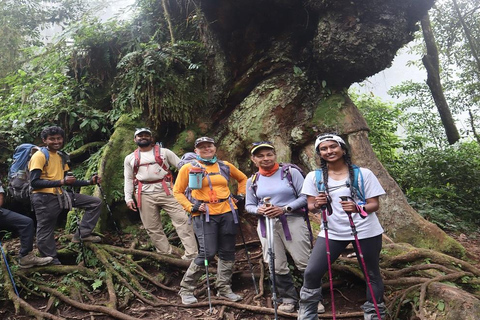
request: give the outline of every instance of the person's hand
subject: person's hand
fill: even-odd
[[[136,206],[134,201],[132,201],[134,200],[130,201],[127,203],[127,207],[131,210],[133,211],[137,211],[137,206]]]
[[[191,210],[192,213],[199,212],[205,212],[207,208],[206,209],[206,204],[204,203],[196,202],[193,206]]]
[[[73,184],[76,180],[76,177],[72,175],[66,175],[64,178],[64,183],[65,185],[69,185]]]
[[[272,205],[268,207],[266,207],[264,214],[266,217],[270,218],[274,218],[284,214],[284,213],[283,209],[284,208]]]
[[[356,203],[350,200],[343,201],[343,199],[340,203],[342,207],[342,209],[346,212],[351,212],[349,213],[356,212],[357,212],[357,207]]]
[[[236,204],[237,203],[245,200],[245,196],[242,194],[237,194],[239,195],[234,195],[232,196],[233,200],[233,202]]]
[[[94,174],[91,179],[91,184],[93,185],[100,184],[102,180],[101,177],[96,174]]]
[[[328,202],[328,197],[326,193],[325,192],[321,192],[323,193],[319,193],[315,198],[314,208],[319,209],[326,205]]]

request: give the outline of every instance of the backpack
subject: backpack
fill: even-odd
[[[49,157],[49,153],[47,147],[39,147],[32,144],[27,143],[17,146],[13,155],[13,162],[9,170],[8,177],[9,181],[8,186],[8,193],[15,201],[22,201],[29,200],[32,189],[30,185],[30,172],[28,169],[29,162],[34,152],[31,152],[35,149],[38,151],[43,153],[46,159],[45,167],[48,165]],[[68,155],[61,151],[58,152],[62,159],[63,166],[69,162]]]
[[[295,164],[291,163],[279,163],[280,168],[281,172],[281,180],[286,178],[288,182],[290,187],[291,187],[296,198],[298,198],[300,194],[295,188],[293,184],[293,180],[291,172],[290,172],[292,168],[300,172],[304,179],[306,175],[300,167]],[[308,227],[311,245],[313,244],[313,234],[308,214],[309,210],[308,209],[308,205],[306,205],[300,209],[304,214],[304,219]],[[256,191],[258,186],[257,182],[260,176],[260,172],[257,172],[252,175],[252,180],[251,187],[256,198],[260,200],[257,195]],[[288,231],[288,226],[286,226],[286,219],[283,214],[280,218],[285,231],[287,240],[291,240],[291,237],[288,236],[289,231]],[[262,234],[263,236],[263,229]]]
[[[174,179],[172,179],[173,176],[169,168],[166,164],[165,164],[160,151],[162,146],[161,143],[156,143],[153,149],[156,164],[157,163],[163,169],[167,172],[167,174],[164,179],[165,179],[170,182]],[[135,177],[138,172],[140,165],[140,150],[138,147],[134,152],[134,157],[133,176]],[[145,165],[149,165],[150,163],[148,164],[143,164]]]
[[[177,166],[178,170],[179,169],[184,165],[188,163],[192,164],[192,166],[201,167],[203,167],[195,160],[197,159],[197,155],[193,152],[189,152],[184,154],[181,158],[181,160]],[[230,167],[220,160],[217,160],[220,170],[220,172],[216,173],[203,174],[205,175],[203,176],[208,178],[209,180],[209,176],[218,174],[222,175],[229,183],[230,177]],[[194,199],[191,194],[192,191],[188,186],[185,191],[185,194],[190,201],[193,203]]]
[[[165,163],[161,155],[161,143],[156,143],[152,150],[154,154],[155,163],[157,163],[161,168],[168,173],[161,179],[153,181],[141,181],[136,178],[138,171],[140,166],[147,166],[154,163],[140,164],[140,148],[135,149],[134,154],[133,179],[133,186],[138,188],[136,204],[139,209],[141,206],[141,196],[142,186],[145,182],[146,184],[153,183],[161,183],[164,190],[167,196],[171,195],[166,182],[173,182],[173,177],[172,173],[169,168]]]
[[[352,165],[354,174],[353,185],[355,194],[351,196],[360,200],[359,205],[366,205],[364,180],[363,175],[360,169],[357,165]],[[324,191],[325,189],[323,181],[323,173],[321,169],[317,169],[315,172],[316,185],[318,191]],[[347,179],[347,185],[351,182]]]

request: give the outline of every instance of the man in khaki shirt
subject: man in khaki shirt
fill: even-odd
[[[185,249],[185,253],[182,259],[189,260],[195,258],[197,254],[197,245],[192,226],[188,222],[188,217],[184,210],[173,196],[172,187],[173,183],[170,179],[168,169],[171,165],[177,166],[180,161],[177,155],[168,149],[155,146],[151,131],[147,128],[136,129],[134,136],[134,141],[138,145],[138,149],[125,157],[124,166],[124,188],[125,200],[128,208],[134,211],[138,209],[143,224],[154,245],[159,253],[166,254],[172,254],[172,248],[163,230],[160,213],[160,207],[168,214]],[[158,152],[161,164],[157,162],[155,152]]]

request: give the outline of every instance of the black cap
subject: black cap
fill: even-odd
[[[215,144],[215,143],[214,139],[207,137],[201,137],[197,139],[196,138],[194,146],[195,148],[201,143],[206,142],[210,143]]]

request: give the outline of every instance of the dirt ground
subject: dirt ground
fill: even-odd
[[[162,290],[157,290],[152,293],[165,302],[166,306],[158,307],[151,307],[137,299],[122,311],[134,317],[142,319],[187,320],[200,319],[257,320],[274,319],[274,315],[270,313],[264,314],[261,310],[257,312],[250,311],[246,306],[271,307],[270,290],[268,279],[264,281],[264,295],[258,299],[254,299],[255,293],[250,271],[247,261],[243,244],[240,240],[237,249],[237,270],[233,278],[233,287],[234,291],[244,296],[244,300],[237,304],[226,306],[218,305],[219,300],[215,296],[215,291],[212,284],[212,312],[210,313],[205,282],[205,279],[195,294],[199,299],[199,304],[189,307],[183,306],[178,295],[174,292]],[[338,319],[362,319],[360,307],[363,303],[365,298],[365,284],[355,279],[342,278],[335,280],[334,288],[336,314]],[[472,263],[480,268],[480,234],[449,234],[466,248]],[[49,311],[61,317],[68,319],[114,319],[103,315],[82,311],[60,304],[57,308]],[[260,247],[253,237],[247,237],[246,241],[248,245],[254,272],[257,282],[261,273],[260,259],[261,253]],[[12,303],[8,301],[0,301],[0,319],[16,320],[33,319],[32,317],[15,313]],[[170,275],[168,286],[178,288],[180,280],[183,275],[183,271],[177,269],[161,270]],[[332,319],[329,288],[326,282],[324,294],[326,313],[321,315],[319,319]],[[34,299],[27,301],[40,310],[46,310],[48,299]],[[280,315],[277,319],[296,319],[296,313],[289,316]],[[104,300],[105,296],[98,294],[94,297],[99,301]],[[8,247],[10,251],[16,245],[9,242]],[[345,317],[346,314],[353,314],[353,317]],[[345,257],[351,252],[344,252]],[[151,270],[152,274],[157,270]]]

